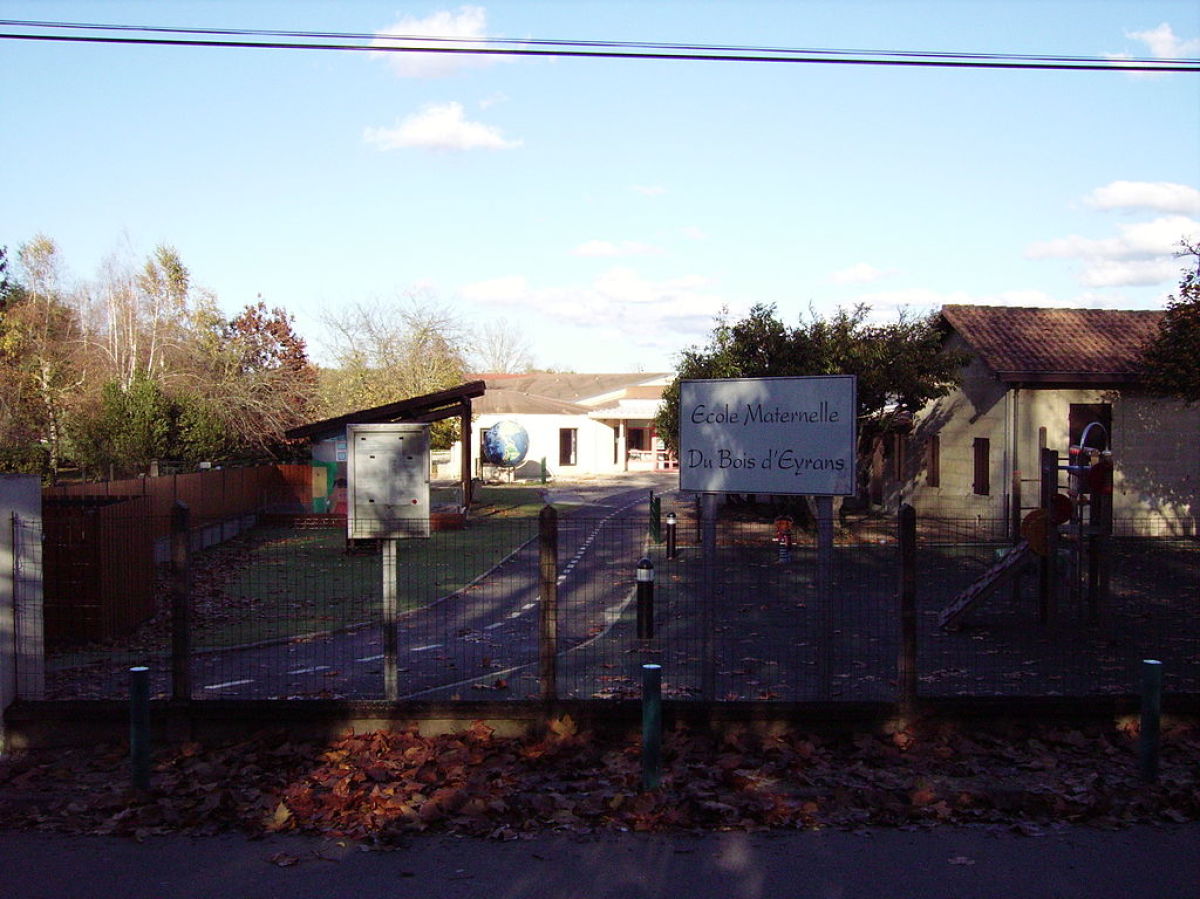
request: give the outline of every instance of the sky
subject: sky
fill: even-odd
[[[538,367],[581,372],[669,371],[684,348],[704,344],[721,309],[736,319],[756,303],[773,303],[785,323],[865,302],[879,321],[936,310],[944,303],[1160,309],[1180,282],[1179,240],[1200,241],[1200,73],[1145,74],[1121,70],[1121,57],[1200,58],[1200,5],[1190,0],[1030,0],[690,2],[503,2],[474,5],[390,2],[75,2],[0,0],[0,19],[454,37],[687,43],[761,47],[1091,56],[1114,60],[1104,71],[1040,71],[412,54],[80,44],[0,40],[0,244],[13,249],[41,233],[58,243],[71,283],[95,282],[108,258],[145,259],[159,243],[175,246],[194,279],[231,315],[260,298],[291,313],[317,361],[328,361],[325,319],[352,304],[417,302],[456,317],[474,332],[499,319],[526,340]]]

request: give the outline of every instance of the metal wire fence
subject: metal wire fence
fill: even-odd
[[[771,521],[721,521],[711,555],[703,551],[699,524],[687,515],[671,533],[651,537],[644,503],[600,518],[558,518],[549,571],[545,522],[527,518],[473,520],[464,528],[396,542],[394,567],[376,540],[348,541],[345,526],[305,529],[265,523],[157,569],[153,600],[143,620],[94,641],[46,629],[44,652],[36,641],[46,608],[70,609],[74,592],[51,570],[44,571],[44,597],[19,596],[21,693],[28,698],[122,698],[132,664],[151,668],[151,695],[191,699],[384,698],[390,669],[396,698],[446,699],[631,698],[639,696],[642,663],[662,664],[664,696],[694,700],[809,701],[895,700],[901,647],[899,535],[894,521],[872,520],[838,532],[824,584],[817,548],[802,532],[791,546],[776,541]],[[1081,570],[1064,564],[1056,620],[1042,621],[1036,560],[1020,567],[949,630],[940,626],[941,612],[1010,549],[1003,520],[919,520],[916,551],[918,693],[923,696],[1078,696],[1136,692],[1138,666],[1144,657],[1163,660],[1167,691],[1200,693],[1200,542],[1191,537],[1113,538],[1108,543],[1110,597],[1094,606],[1071,589]],[[110,522],[107,544],[144,547],[145,518]],[[653,565],[652,616],[638,620],[637,564],[645,557]],[[118,606],[124,601],[119,587],[108,587],[100,601]],[[41,542],[43,535],[27,525],[22,540]],[[384,600],[394,583],[394,615]]]

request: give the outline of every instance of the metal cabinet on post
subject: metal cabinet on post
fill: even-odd
[[[352,424],[347,426],[348,521],[348,539],[428,537],[430,533],[430,468],[429,425],[416,423],[389,423],[385,424]]]

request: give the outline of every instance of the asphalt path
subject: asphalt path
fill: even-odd
[[[1008,831],[966,829],[713,833],[696,836],[629,833],[577,838],[562,834],[542,834],[510,842],[437,835],[418,835],[390,852],[364,852],[347,842],[278,836],[254,841],[235,835],[199,838],[184,836],[156,837],[144,841],[31,832],[0,832],[0,868],[4,873],[3,895],[21,899],[135,899],[170,896],[179,899],[360,896],[521,899],[537,897],[738,899],[918,897],[922,899],[1124,897],[1192,897],[1200,883],[1200,823],[1160,827],[1140,826],[1118,831],[1066,827],[1035,838]]]
[[[401,616],[396,629],[399,698],[529,698],[538,694],[539,545],[536,537],[466,589]],[[644,551],[645,528],[651,489],[661,492],[674,486],[671,476],[651,476],[635,485],[601,482],[557,488],[546,498],[579,503],[559,520],[559,652],[567,653],[603,635],[627,610],[633,596],[635,566]],[[375,625],[303,639],[200,655],[193,658],[193,696],[202,699],[314,697],[382,698],[383,693],[384,637],[380,626]]]

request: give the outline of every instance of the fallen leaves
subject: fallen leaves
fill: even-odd
[[[1113,827],[1140,821],[1178,822],[1200,819],[1200,729],[1194,721],[1165,728],[1160,781],[1148,786],[1137,777],[1137,734],[1115,727],[973,726],[969,733],[954,725],[916,722],[889,733],[829,736],[795,732],[765,734],[736,727],[719,735],[682,729],[663,734],[663,786],[642,792],[639,734],[601,738],[566,716],[550,721],[543,735],[518,739],[501,737],[478,721],[460,733],[426,737],[414,729],[342,735],[323,745],[296,743],[279,734],[262,734],[229,746],[182,744],[158,753],[150,795],[129,791],[127,749],[118,745],[15,757],[0,763],[0,824],[144,838],[167,832],[305,833],[347,838],[370,845],[391,845],[407,833],[436,830],[508,840],[546,829],[581,834],[611,830],[636,831],[889,826],[985,825],[1037,836],[1061,821]],[[297,863],[284,852],[270,862],[283,866]]]

